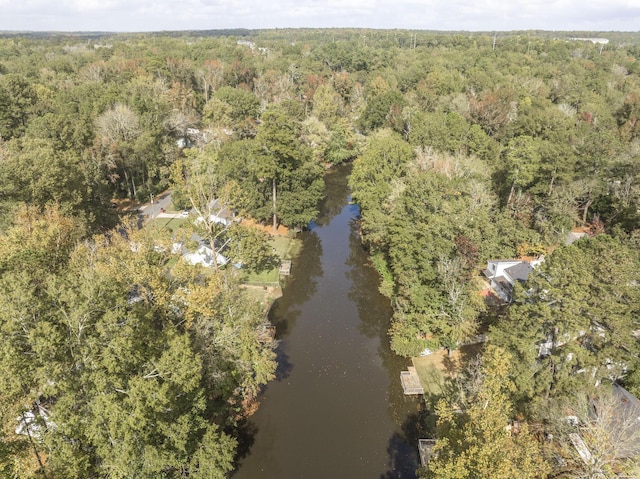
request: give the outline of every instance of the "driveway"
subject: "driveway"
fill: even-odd
[[[162,215],[168,215],[161,210],[167,210],[171,205],[171,191],[168,190],[153,198],[153,203],[147,203],[139,207],[140,215],[143,220],[149,220],[158,217],[177,217],[172,215],[164,216]]]

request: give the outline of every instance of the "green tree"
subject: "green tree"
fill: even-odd
[[[271,185],[267,183],[261,175],[260,154],[260,148],[258,142],[254,139],[245,139],[241,140],[225,142],[220,147],[218,154],[218,171],[221,177],[226,178],[229,184],[233,184],[236,194],[229,197],[232,202],[231,206],[241,214],[250,216],[261,221],[267,221],[272,219],[271,200]]]
[[[304,227],[317,215],[317,205],[322,193],[323,183],[320,166],[313,162],[309,151],[300,141],[300,124],[287,113],[282,105],[268,107],[261,117],[262,122],[256,140],[258,147],[256,162],[256,173],[260,181],[267,181],[271,184],[272,218],[274,233],[277,229],[278,217],[286,225]]]
[[[7,74],[5,75],[0,75],[0,137],[4,139],[9,139],[19,137],[24,133],[29,118],[37,99],[36,94],[31,84],[22,76],[15,74]]]
[[[408,171],[408,165],[414,156],[410,145],[397,134],[388,130],[382,130],[370,136],[362,153],[354,162],[352,173],[349,180],[354,200],[358,202],[362,210],[362,227],[368,242],[381,245],[385,238],[388,225],[389,214],[394,203],[390,201],[394,196],[394,189],[403,187],[399,184]]]
[[[0,196],[7,209],[11,211],[18,203],[24,203],[42,208],[47,204],[57,204],[69,211],[73,211],[78,215],[85,214],[89,220],[89,213],[97,207],[101,207],[105,197],[98,194],[94,198],[88,182],[89,178],[84,174],[81,160],[75,152],[56,149],[52,141],[43,139],[35,139],[24,136],[0,146],[0,156],[4,159],[0,164]]]
[[[469,114],[472,121],[480,125],[486,133],[493,137],[499,138],[504,134],[507,127],[515,118],[517,111],[516,94],[514,90],[510,88],[499,87],[496,85],[492,90],[484,91],[478,95],[473,93],[469,95]]]
[[[365,109],[360,118],[359,123],[360,127],[366,132],[370,132],[383,127],[389,127],[399,132],[403,132],[402,114],[402,110],[406,104],[406,101],[400,92],[393,90],[389,90],[371,98],[367,103]]]
[[[130,199],[137,199],[137,189],[142,182],[139,177],[135,173],[139,166],[132,151],[132,143],[141,132],[139,117],[130,107],[124,104],[117,104],[110,109],[106,111],[96,119],[96,125],[101,143],[110,162],[116,165],[124,177],[124,185]],[[136,185],[136,175],[139,179]]]
[[[7,431],[13,431],[21,419],[28,438],[14,432],[2,442],[18,464],[25,464],[20,477],[35,469],[53,477],[180,477],[185,474],[210,478],[222,477],[231,470],[236,441],[214,424],[234,425],[259,388],[274,376],[274,345],[259,335],[264,319],[262,308],[249,301],[230,275],[200,275],[197,268],[179,263],[167,274],[169,251],[159,238],[150,239],[146,231],[127,230],[126,237],[114,233],[107,241],[76,243],[78,226],[53,212],[17,219],[16,225],[0,243],[5,259],[0,270],[3,300],[11,303],[0,311],[0,332],[3,346],[0,350],[1,417]],[[37,466],[26,467],[29,455]],[[50,251],[43,256],[38,250],[44,247]],[[47,264],[42,258],[58,258]]]
[[[640,451],[638,444],[639,434],[635,425],[637,418],[634,412],[634,407],[630,404],[618,386],[604,385],[592,394],[576,391],[570,398],[548,401],[539,414],[547,429],[554,439],[548,446],[551,453],[561,457],[562,461],[554,461],[554,474],[573,479],[588,477],[597,477],[605,479],[621,477],[636,477],[640,469]],[[576,433],[579,436],[590,456],[590,461],[581,457],[572,439]],[[567,415],[574,416],[570,422]]]
[[[213,124],[222,126],[236,130],[241,138],[255,135],[255,122],[259,112],[260,105],[260,101],[255,95],[248,91],[241,89],[224,86],[216,91],[213,95],[211,99],[204,108],[203,117],[208,120]]]
[[[233,220],[231,209],[242,204],[242,193],[236,183],[225,176],[221,170],[221,162],[218,157],[218,149],[216,145],[210,145],[201,151],[188,150],[183,158],[172,165],[172,177],[174,202],[186,208],[192,208],[197,216],[190,228],[184,228],[182,241],[187,243],[194,232],[205,240],[211,249],[214,268],[218,272],[218,253],[222,255],[233,264],[241,263],[245,269],[260,271],[273,267],[276,261],[265,235],[255,228],[244,226]]]
[[[326,154],[326,158],[330,164],[334,165],[341,164],[349,160],[356,158],[360,152],[362,143],[356,135],[346,119],[342,119],[337,121],[333,127]]]
[[[541,161],[538,143],[534,138],[527,136],[520,136],[510,141],[504,154],[506,173],[506,179],[510,183],[509,196],[506,203],[510,205],[517,190],[528,189],[534,182]]]
[[[435,457],[428,462],[426,470],[420,477],[441,479],[490,478],[519,478],[523,479],[544,477],[549,471],[549,466],[545,463],[539,446],[525,423],[519,425],[517,430],[511,427],[513,409],[510,400],[510,393],[514,387],[509,375],[511,357],[505,351],[490,345],[482,358],[482,382],[470,402],[470,407],[460,413],[456,413],[457,405],[441,401],[438,405],[437,439],[434,449]]]
[[[315,116],[326,124],[330,126],[339,118],[344,108],[343,101],[341,97],[330,84],[322,84],[317,87],[313,96],[313,113]]]
[[[391,216],[387,239],[388,244],[387,257],[394,278],[395,290],[394,301],[396,305],[391,330],[391,346],[399,355],[410,356],[417,354],[426,347],[444,346],[451,350],[457,348],[462,342],[475,334],[477,313],[482,309],[475,292],[476,285],[468,278],[455,241],[461,234],[473,239],[472,231],[487,221],[481,209],[472,205],[471,197],[465,190],[465,181],[461,178],[450,178],[433,171],[426,171],[410,176]]]
[[[533,272],[525,288],[516,289],[516,301],[509,309],[507,318],[497,324],[491,335],[493,341],[513,354],[518,371],[515,378],[519,397],[529,400],[534,398],[565,397],[577,390],[590,390],[600,383],[624,377],[625,371],[636,367],[639,344],[634,335],[633,317],[638,296],[637,285],[637,256],[632,250],[607,235],[599,235],[555,250],[553,254]]]

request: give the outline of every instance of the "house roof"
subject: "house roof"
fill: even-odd
[[[499,263],[516,263],[523,260],[516,259],[510,258],[512,259],[496,259],[486,261],[489,263],[501,264]]]
[[[640,451],[640,401],[635,396],[618,384],[613,383],[613,392],[618,401],[614,423],[619,425],[618,430],[616,433],[622,440],[622,447],[617,453],[622,457],[637,457]]]
[[[567,236],[565,240],[565,245],[570,245],[576,241],[588,235],[584,232],[576,231],[571,231]]]
[[[210,216],[213,216],[225,219],[234,217],[233,211],[227,208],[221,203],[220,199],[215,199],[210,202],[208,206],[212,212]]]
[[[515,280],[522,281],[527,281],[529,274],[534,268],[528,263],[523,261],[515,265],[505,269],[505,272],[509,274],[509,276]]]
[[[625,410],[631,412],[633,416],[637,416],[640,420],[640,400],[624,388],[618,384],[614,383],[613,387],[614,395],[618,398],[620,405],[620,409]]]
[[[503,295],[503,299],[507,299],[510,295],[513,288],[513,285],[503,276],[493,277],[493,280],[497,288],[495,288],[498,293]]]

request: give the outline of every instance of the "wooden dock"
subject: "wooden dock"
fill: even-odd
[[[291,262],[292,261],[288,260],[286,261],[282,261],[282,262],[279,268],[279,274],[285,276],[289,276],[291,272]]]
[[[258,327],[258,340],[264,343],[267,343],[274,340],[275,338],[276,329],[274,325],[267,324]]]
[[[401,371],[400,376],[401,381],[403,389],[405,395],[411,395],[424,394],[424,389],[421,384],[417,373],[415,367],[409,366],[407,371]]]
[[[433,449],[435,443],[435,439],[419,439],[418,447],[422,466],[426,466],[430,459],[434,456]]]

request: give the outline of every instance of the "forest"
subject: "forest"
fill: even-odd
[[[137,225],[136,207],[171,189],[176,209],[193,209],[206,219],[214,199],[268,227],[302,230],[316,217],[325,170],[350,161],[353,198],[361,206],[360,233],[380,277],[380,290],[394,306],[388,334],[395,353],[415,357],[426,349],[454,351],[482,333],[488,337],[481,355],[452,377],[445,397],[425,398],[436,415],[434,458],[418,473],[425,478],[636,477],[640,472],[640,428],[620,413],[611,389],[615,383],[640,396],[640,286],[640,35],[611,32],[536,32],[484,33],[338,29],[133,34],[0,35],[0,397],[0,470],[3,477],[96,478],[225,478],[235,467],[240,426],[260,389],[275,376],[276,343],[259,335],[266,323],[264,308],[249,297],[231,268],[216,264],[214,272],[179,261],[171,254],[172,235]],[[207,219],[191,229],[250,270],[261,271],[275,264],[265,234],[239,225],[227,228]],[[486,299],[481,273],[490,259],[543,258],[525,283],[516,283],[507,302]],[[579,454],[568,417],[575,418],[589,459]],[[566,245],[571,231],[585,233],[582,239]],[[607,38],[606,44],[573,38]]]

